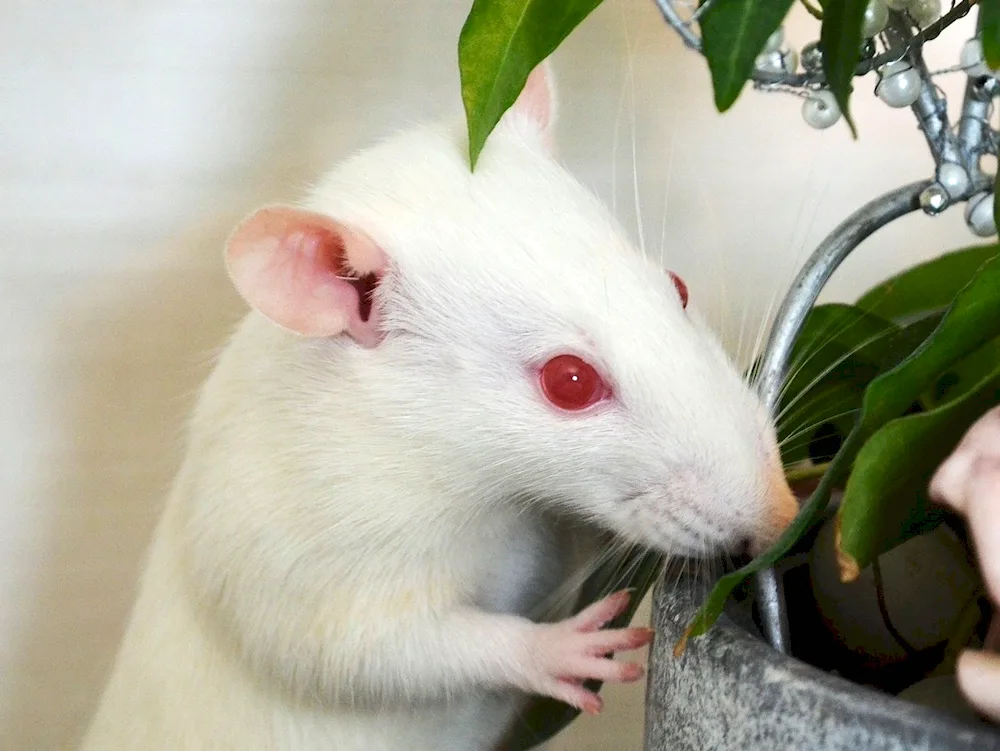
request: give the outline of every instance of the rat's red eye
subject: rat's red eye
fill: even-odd
[[[682,308],[686,308],[688,301],[688,290],[686,285],[682,279],[674,272],[670,271],[668,273],[680,297]]]
[[[584,409],[599,401],[608,394],[608,388],[596,369],[575,355],[559,355],[546,362],[541,370],[540,377],[541,386],[545,395],[552,404],[560,409],[575,411]]]

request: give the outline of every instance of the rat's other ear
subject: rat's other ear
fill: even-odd
[[[387,257],[375,242],[364,233],[321,214],[284,206],[270,206],[259,209],[241,222],[229,237],[225,253],[227,271],[236,289],[250,306],[275,323],[302,336],[323,337],[346,334],[363,346],[370,347],[380,342],[370,298],[386,268]]]
[[[540,135],[544,146],[551,153],[555,148],[556,93],[551,65],[548,59],[541,62],[530,74],[522,91],[513,105],[504,116],[504,120],[518,128],[527,126]]]

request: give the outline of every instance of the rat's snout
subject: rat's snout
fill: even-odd
[[[799,502],[788,484],[780,465],[771,470],[767,476],[763,511],[760,529],[750,541],[748,552],[753,556],[759,555],[773,545],[799,513]]]

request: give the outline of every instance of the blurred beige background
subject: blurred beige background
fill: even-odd
[[[458,104],[455,43],[470,0],[219,0],[209,3],[192,0],[0,0],[0,408],[0,748],[22,751],[71,749],[96,701],[130,605],[140,557],[181,450],[180,427],[210,358],[243,309],[224,278],[220,255],[223,237],[238,218],[264,201],[295,198],[319,169],[384,132]],[[872,96],[873,77],[859,84],[856,111],[862,139],[852,142],[843,126],[819,133],[803,124],[795,97],[750,93],[725,117],[714,113],[703,60],[685,51],[661,22],[651,0],[608,0],[555,56],[561,95],[560,150],[567,165],[614,205],[625,226],[688,280],[693,300],[718,323],[729,342],[754,343],[764,314],[810,249],[847,213],[884,190],[928,175],[932,166],[910,112],[889,110]],[[912,218],[881,233],[835,277],[828,296],[845,298],[911,260],[972,241],[957,209],[938,219]],[[559,749],[636,751],[641,747],[643,686],[607,690],[606,716],[582,719],[556,744]],[[933,65],[951,65],[970,28],[967,22],[934,45]],[[813,38],[812,24],[803,16],[788,33],[797,47]],[[962,75],[940,79],[949,93],[961,90]]]

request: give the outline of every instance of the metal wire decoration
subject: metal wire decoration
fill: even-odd
[[[965,221],[976,236],[989,237],[998,233],[993,214],[993,175],[983,172],[982,157],[997,154],[999,133],[990,123],[994,99],[1000,95],[1000,74],[986,67],[978,34],[965,42],[955,67],[930,72],[923,58],[923,45],[939,36],[944,29],[973,10],[977,0],[952,0],[946,12],[940,0],[870,0],[864,19],[865,46],[854,76],[877,73],[875,95],[890,107],[911,107],[935,164],[933,177],[898,188],[869,202],[838,225],[813,252],[793,282],[779,309],[760,363],[759,391],[766,406],[775,414],[795,340],[810,309],[834,271],[862,241],[892,221],[921,209],[932,217],[956,204],[965,203]],[[757,58],[751,81],[756,90],[795,94],[803,99],[802,115],[809,127],[830,128],[842,115],[824,79],[821,48],[817,42],[805,45],[800,54],[787,45],[780,27]],[[757,574],[754,584],[764,636],[773,648],[787,653],[789,640],[780,568],[769,568]],[[664,18],[692,51],[703,52],[697,21],[712,4],[727,0],[655,0]],[[963,71],[968,77],[956,126],[950,122],[946,95],[934,83],[935,76]],[[800,0],[813,15],[820,13],[806,0]]]

